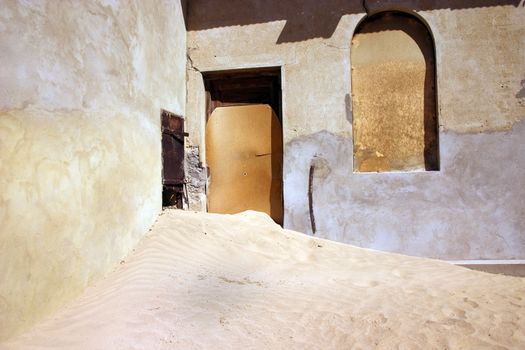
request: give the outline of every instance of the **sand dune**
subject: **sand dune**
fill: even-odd
[[[72,304],[26,333],[0,345],[2,349],[342,349],[525,349],[525,279],[476,272],[442,262],[372,251],[309,237],[295,232],[283,230],[262,213],[248,212],[232,216],[197,213],[169,210],[160,216],[154,228],[129,257],[104,279],[90,288]]]

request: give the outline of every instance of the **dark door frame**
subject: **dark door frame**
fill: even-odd
[[[210,115],[217,107],[221,107],[250,104],[266,104],[270,105],[276,114],[281,124],[281,130],[283,142],[283,170],[284,168],[284,137],[282,99],[282,66],[274,66],[270,67],[248,68],[202,72],[203,82],[204,82],[206,110],[205,122],[207,122]],[[283,215],[283,226],[284,224],[284,182],[283,174],[281,174],[282,187]],[[203,135],[204,141],[207,135]]]

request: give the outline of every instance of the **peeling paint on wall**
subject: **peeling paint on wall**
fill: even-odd
[[[196,146],[186,147],[185,156],[186,177],[187,179],[186,187],[188,192],[188,206],[190,210],[206,211],[206,206],[202,207],[200,206],[206,203],[206,198],[205,193],[207,173],[200,160],[199,148]]]
[[[241,10],[230,19],[227,8],[217,8],[219,1],[199,1],[197,10],[193,12],[190,4],[188,47],[193,66],[202,71],[264,66],[282,66],[283,83],[284,191],[285,227],[311,234],[308,204],[308,176],[313,159],[326,159],[327,178],[317,178],[318,169],[314,170],[312,199],[318,236],[365,247],[445,259],[523,259],[525,250],[523,235],[525,228],[524,179],[519,170],[524,168],[524,151],[525,128],[522,121],[525,111],[522,98],[517,98],[525,72],[525,12],[510,2],[492,2],[486,6],[471,6],[473,2],[455,1],[438,4],[434,1],[367,2],[371,13],[399,7],[415,13],[430,29],[435,43],[437,96],[440,144],[440,172],[354,174],[352,128],[355,112],[352,108],[350,44],[356,28],[365,15],[360,3],[323,1],[323,19],[307,16],[318,7],[318,1],[304,1],[305,13],[298,14],[294,6],[282,1],[267,11],[248,11],[256,7],[256,0],[243,0]],[[191,96],[188,100],[187,119],[191,143],[204,146],[204,92],[198,72],[189,71],[188,86]],[[282,33],[288,19],[308,26],[290,26]],[[242,16],[243,23],[234,22]]]
[[[308,185],[308,170],[312,159],[322,159],[323,167],[330,170],[325,177],[316,177],[313,183],[314,208],[317,228],[316,236],[370,248],[444,259],[521,259],[525,244],[524,229],[525,187],[514,185],[523,182],[521,171],[525,165],[523,138],[525,130],[525,123],[521,122],[508,132],[464,135],[450,132],[442,134],[443,159],[443,170],[439,172],[364,174],[350,175],[352,167],[348,157],[352,148],[352,140],[324,131],[295,139],[287,144],[284,164],[286,225],[302,232],[311,233],[306,192]],[[471,157],[471,153],[478,153],[479,157]],[[495,168],[506,171],[490,171]]]

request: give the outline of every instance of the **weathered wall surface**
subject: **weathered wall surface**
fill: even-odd
[[[397,173],[355,173],[352,164],[352,120],[350,44],[356,27],[365,14],[361,2],[327,1],[277,2],[233,1],[228,8],[213,0],[194,0],[189,7],[188,51],[191,59],[188,81],[189,95],[187,112],[191,143],[203,150],[204,100],[200,71],[266,66],[282,66],[283,85],[284,185],[285,227],[311,234],[307,195],[309,168],[314,163],[313,210],[317,227],[316,235],[365,247],[452,260],[483,259],[525,259],[525,179],[522,174],[525,164],[525,96],[523,85],[525,74],[525,8],[516,1],[367,1],[370,11],[398,9],[413,12],[429,25],[436,45],[436,59],[440,148],[440,171]]]
[[[184,115],[185,104],[186,34],[179,1],[49,1],[29,2],[0,0],[0,339],[8,337],[64,304],[121,259],[147,231],[161,208],[160,107]]]
[[[356,30],[352,39],[351,54],[352,74],[351,72],[354,151],[354,169],[361,172],[390,171],[439,170],[439,146],[437,138],[438,125],[436,116],[435,63],[433,41],[425,25],[416,18],[399,12],[384,12],[366,19]]]

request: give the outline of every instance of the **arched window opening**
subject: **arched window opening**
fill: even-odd
[[[439,170],[439,152],[435,78],[435,54],[433,40],[427,27],[416,17],[400,12],[383,12],[367,18],[356,29],[351,45],[353,129],[354,151],[354,172],[414,171],[421,170]]]

